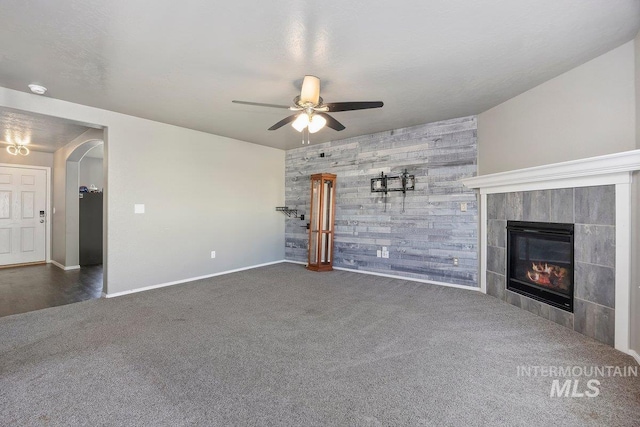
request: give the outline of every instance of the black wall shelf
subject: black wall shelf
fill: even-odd
[[[295,218],[299,218],[304,221],[304,215],[301,215],[298,217],[297,209],[291,209],[286,206],[282,207],[275,207],[276,211],[282,212],[290,218],[292,217]]]

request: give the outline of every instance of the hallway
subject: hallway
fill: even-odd
[[[102,287],[103,270],[101,265],[83,267],[77,270],[64,271],[50,264],[38,265],[0,269],[0,317],[42,309],[101,297]]]

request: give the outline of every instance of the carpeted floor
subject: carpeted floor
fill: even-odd
[[[296,264],[280,264],[112,299],[101,299],[0,318],[0,425],[120,425],[124,426],[247,425],[408,425],[459,426],[640,425],[640,379],[635,377],[599,377],[598,397],[550,397],[553,378],[518,376],[518,366],[637,366],[631,357],[558,325],[480,293],[341,271],[313,273]],[[560,378],[579,380],[578,392],[587,390],[586,378]]]

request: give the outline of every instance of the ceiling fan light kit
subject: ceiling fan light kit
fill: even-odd
[[[346,127],[327,113],[332,112],[352,111],[364,109],[379,108],[383,106],[383,101],[351,102],[325,103],[320,96],[320,80],[317,76],[307,75],[303,78],[303,82],[300,95],[295,97],[293,102],[294,106],[289,107],[281,105],[234,100],[231,102],[242,104],[256,106],[275,108],[287,109],[298,112],[283,119],[269,128],[268,130],[276,130],[287,124],[291,123],[292,127],[304,135],[303,141],[309,143],[308,136],[311,133],[315,133],[327,126],[337,131],[342,131]]]
[[[308,129],[310,133],[316,133],[326,125],[327,121],[323,116],[317,115],[312,115],[310,118],[308,125]]]
[[[304,128],[308,126],[310,121],[308,115],[306,114],[300,114],[292,123],[292,127],[298,131],[299,132],[303,132]]]
[[[319,97],[320,89],[320,80],[317,76],[307,75],[304,78],[301,91],[300,100],[300,104],[311,104],[314,106],[318,105],[320,101]]]

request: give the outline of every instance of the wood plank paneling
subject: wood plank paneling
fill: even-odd
[[[475,191],[467,189],[457,180],[477,175],[477,122],[473,116],[303,147],[287,151],[286,158],[285,191],[286,205],[308,215],[309,205],[309,176],[315,173],[327,172],[337,174],[335,246],[334,266],[462,285],[478,286],[478,221],[477,198]],[[400,174],[405,169],[416,177],[416,190],[408,192],[402,209],[402,192],[389,193],[385,209],[384,197],[379,193],[370,193],[370,179],[381,174]],[[307,262],[307,235],[304,222],[296,219],[287,219],[286,232],[286,260]],[[389,258],[377,258],[377,251],[383,246],[389,247]],[[461,203],[467,203],[467,212],[461,212]],[[458,266],[453,265],[453,257],[458,258]]]

